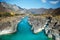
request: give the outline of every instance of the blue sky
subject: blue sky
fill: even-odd
[[[6,2],[12,4],[16,4],[16,5],[21,7],[24,8],[28,9],[33,8],[56,8],[60,7],[60,0],[0,0],[0,2]]]

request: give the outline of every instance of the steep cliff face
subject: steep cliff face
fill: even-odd
[[[47,20],[48,22],[47,18],[46,20],[47,16],[43,16],[39,15],[37,16],[29,15],[29,21],[30,25],[32,25],[31,31],[32,29],[33,31],[33,33],[37,33],[43,30],[45,30],[45,34],[50,38],[57,40],[59,40],[60,38],[60,17],[59,16],[55,17],[52,17],[52,19],[48,26],[46,28],[46,24],[48,24]],[[16,32],[17,28],[17,25],[18,23],[21,19],[22,18],[27,15],[22,15],[24,16],[17,16],[9,17],[1,19],[0,24],[0,35],[5,34],[12,33]],[[48,15],[48,17],[49,17],[49,16]]]
[[[30,16],[29,19],[29,21],[32,26],[31,30],[33,30],[33,33],[37,33],[43,30],[45,31],[45,33],[48,37],[53,39],[54,40],[60,40],[60,17],[59,16],[55,17],[52,16],[51,18],[52,18],[50,23],[48,23],[49,20],[45,18],[50,17],[48,16]]]
[[[31,31],[32,29],[34,33],[37,33],[43,30],[44,28],[44,24],[45,26],[46,21],[45,17],[41,16],[43,17],[39,16],[31,16],[29,20],[29,21],[32,26]]]
[[[48,37],[53,39],[56,40],[60,40],[60,34],[59,36],[60,32],[59,29],[60,31],[60,20],[59,22],[60,19],[56,19],[54,16],[51,21],[51,23],[49,23],[49,25],[45,28],[45,32]]]
[[[0,35],[11,33],[13,33],[17,31],[17,25],[19,21],[20,23],[20,21],[23,16],[16,16],[14,17],[10,17],[4,18],[0,20]]]

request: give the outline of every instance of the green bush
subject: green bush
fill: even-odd
[[[8,16],[11,16],[11,14],[7,12],[2,15],[6,17]]]
[[[4,12],[6,13],[2,13],[1,12],[0,17],[4,17],[13,16],[8,12]]]
[[[49,38],[49,40],[54,40],[51,38]]]

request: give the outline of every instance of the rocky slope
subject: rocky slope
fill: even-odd
[[[56,17],[51,17],[52,19],[50,23],[48,23],[49,21],[49,19],[46,19],[50,16],[46,17],[48,16],[30,16],[30,17],[29,21],[32,26],[31,31],[32,29],[34,33],[37,33],[43,30],[45,31],[45,33],[48,37],[53,39],[54,40],[60,40],[60,16]]]
[[[25,14],[30,13],[28,14],[32,13],[26,9],[24,9],[16,5],[7,3],[5,2],[0,2],[0,15],[2,13],[9,12],[9,13],[13,12],[15,14],[24,14],[27,13]]]
[[[24,15],[20,16],[16,16],[4,18],[0,18],[1,19],[0,22],[0,35],[11,33],[13,33],[17,31],[17,25],[24,16]]]
[[[29,16],[29,21],[30,25],[32,25],[31,31],[32,29],[33,31],[33,33],[37,33],[43,30],[45,30],[45,34],[50,38],[57,40],[59,40],[60,38],[60,16],[53,17],[52,15],[51,18],[52,17],[52,19],[50,23],[48,23],[48,20],[50,19],[47,19],[50,15],[46,16],[48,15],[40,15],[36,16],[32,14],[27,16]],[[2,19],[1,18],[0,25],[0,35],[4,33],[4,34],[8,33],[12,33],[16,32],[17,26],[18,21],[19,22],[20,19],[21,21],[21,17],[22,18],[27,15],[23,15],[21,16],[9,17]],[[47,28],[46,26],[47,24]],[[7,26],[7,24],[8,24],[8,25]],[[8,31],[7,32],[7,30],[8,30]]]
[[[50,38],[51,38],[55,40],[59,40],[60,38],[60,8],[54,9],[55,10],[51,9],[46,10],[48,9],[38,9],[34,10],[33,8],[32,12],[34,14],[30,14],[31,12],[28,10],[20,8],[19,6],[8,4],[4,2],[0,2],[0,14],[2,14],[2,15],[6,12],[12,12],[16,14],[20,14],[19,17],[18,15],[16,16],[12,16],[8,17],[10,16],[4,17],[0,17],[0,35],[5,34],[12,33],[16,32],[17,28],[17,25],[18,23],[21,19],[22,18],[27,15],[28,14],[27,13],[31,15],[28,15],[29,17],[29,22],[32,26],[31,31],[32,29],[34,33],[37,33],[43,30],[45,30],[45,34]],[[49,17],[53,18],[52,19],[50,23],[48,23],[49,19],[45,19]],[[24,14],[22,15],[21,15],[22,12]],[[43,12],[43,14],[39,14],[42,13]],[[35,14],[36,12],[36,16]],[[26,12],[26,15],[25,14]],[[44,13],[45,13],[45,14],[44,15]],[[37,16],[37,14],[38,14],[38,15]],[[47,27],[46,28],[46,26],[47,26]]]
[[[51,14],[54,16],[59,16],[60,14],[60,8],[58,8],[54,10]]]
[[[44,24],[45,26],[46,21],[45,17],[41,16],[31,16],[30,15],[29,20],[30,25],[32,25],[31,31],[32,29],[34,33],[37,33],[43,30],[44,28]]]

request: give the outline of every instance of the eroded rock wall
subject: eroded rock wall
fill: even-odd
[[[19,21],[20,23],[20,21],[23,16],[15,16],[13,17],[9,17],[1,19],[0,24],[0,35],[4,34],[13,33],[17,31],[17,25]]]

